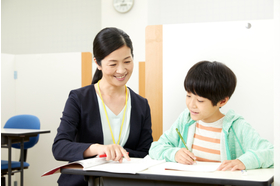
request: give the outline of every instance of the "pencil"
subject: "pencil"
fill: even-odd
[[[186,145],[186,143],[178,129],[177,127],[176,130],[178,134],[186,149],[189,150]],[[192,157],[190,158],[194,161],[195,161]]]

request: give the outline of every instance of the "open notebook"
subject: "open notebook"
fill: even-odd
[[[122,163],[121,163],[113,161],[107,161],[106,158],[101,158],[97,157],[83,160],[77,161],[60,166],[53,169],[44,173],[42,176],[53,175],[51,174],[60,173],[60,168],[81,168],[86,171],[101,171],[117,173],[125,173],[136,174],[136,173],[144,170],[152,166],[160,164],[166,162],[163,160],[154,160],[147,156],[144,158],[131,158],[130,162],[125,159],[124,158]]]
[[[60,173],[60,168],[77,168],[82,169],[85,171],[100,171],[116,173],[126,173],[135,174],[146,169],[150,168],[156,170],[175,170],[184,171],[207,172],[212,172],[217,170],[221,163],[205,162],[198,162],[193,165],[188,165],[177,163],[169,162],[165,162],[165,160],[152,160],[148,154],[145,158],[131,158],[131,162],[124,159],[122,163],[111,161],[107,161],[106,158],[101,158],[97,157],[78,161],[66,164],[55,168],[49,171],[45,172],[42,176],[53,175],[51,174]]]

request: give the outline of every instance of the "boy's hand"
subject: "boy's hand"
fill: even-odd
[[[222,163],[217,170],[220,171],[224,171],[229,170],[233,171],[238,170],[243,170],[247,168],[245,166],[240,160],[236,159],[234,160],[226,160],[222,162]]]
[[[182,164],[186,164],[191,165],[195,163],[194,159],[195,160],[196,159],[193,153],[188,150],[185,148],[181,148],[175,155],[175,161]]]

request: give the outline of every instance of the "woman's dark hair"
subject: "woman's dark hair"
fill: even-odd
[[[236,77],[232,70],[222,63],[218,62],[201,61],[192,66],[188,72],[185,79],[184,84],[185,90],[201,97],[207,98],[207,99],[211,100],[213,106],[216,106],[218,102],[222,100],[227,97],[230,98],[234,91],[237,83]]]
[[[122,47],[122,46],[126,46],[130,48],[131,50],[132,58],[133,56],[133,49],[132,42],[130,38],[125,32],[120,29],[112,27],[108,27],[101,30],[96,36],[93,42],[93,55],[95,58],[98,65],[101,66],[101,61],[107,56],[114,51]],[[94,75],[92,80],[92,84],[94,84],[98,82],[102,77],[102,71],[97,68]]]

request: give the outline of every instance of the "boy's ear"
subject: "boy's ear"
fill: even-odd
[[[95,57],[93,59],[95,63],[97,66],[98,70],[101,70],[101,68],[98,64]]]
[[[228,102],[229,98],[230,97],[227,97],[225,98],[218,103],[220,108],[221,107],[222,107]]]

